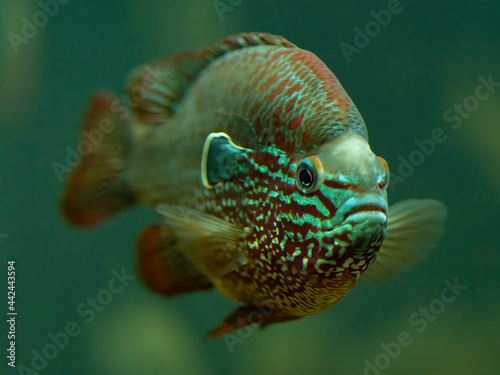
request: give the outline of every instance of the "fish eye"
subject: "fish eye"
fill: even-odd
[[[302,193],[306,194],[311,193],[317,190],[322,184],[324,180],[324,170],[321,161],[316,157],[309,157],[302,160],[298,165],[296,172],[296,183],[297,187]]]
[[[312,184],[314,180],[314,176],[312,175],[312,171],[305,167],[306,168],[302,168],[299,173],[299,180],[301,185],[306,188],[309,188]]]

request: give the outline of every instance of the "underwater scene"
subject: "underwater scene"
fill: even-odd
[[[0,3],[1,146],[0,151],[0,302],[0,374],[64,374],[281,375],[500,374],[500,1],[195,0],[177,1],[25,0]]]

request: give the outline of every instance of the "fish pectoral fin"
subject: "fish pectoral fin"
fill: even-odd
[[[428,199],[412,199],[399,202],[389,207],[387,233],[375,260],[361,276],[360,280],[370,283],[377,283],[385,281],[402,272],[414,264],[424,259],[427,254],[435,247],[444,230],[447,213],[447,209],[440,201]]]
[[[224,335],[236,330],[247,327],[251,325],[256,325],[262,328],[271,324],[289,321],[301,318],[302,317],[290,316],[284,316],[276,315],[272,306],[260,305],[253,305],[249,306],[242,306],[238,308],[227,317],[223,321],[220,325],[207,334],[207,338],[216,338]]]
[[[228,273],[238,269],[241,265],[246,264],[247,258],[243,251],[243,241],[250,231],[248,228],[241,228],[236,225],[221,219],[184,207],[161,204],[156,207],[156,211],[162,215],[175,234],[179,248],[185,257],[202,273],[214,280]]]

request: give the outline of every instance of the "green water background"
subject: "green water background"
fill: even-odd
[[[49,335],[62,331],[72,320],[78,327],[78,334],[46,364],[40,374],[312,374],[500,374],[499,192],[500,186],[500,87],[493,87],[488,98],[473,101],[481,77],[500,82],[500,3],[496,1],[415,1],[402,3],[388,24],[377,33],[372,12],[388,8],[387,1],[301,1],[221,0],[230,7],[220,17],[212,1],[71,1],[64,5],[25,43],[14,48],[8,36],[10,32],[22,36],[23,16],[30,20],[42,9],[36,1],[3,1],[0,5],[0,233],[4,234],[0,244],[0,374],[24,373],[7,366],[7,259],[16,260],[16,364],[31,367],[35,351],[51,353]],[[317,54],[337,76],[365,118],[373,151],[385,158],[394,174],[417,147],[415,141],[430,137],[435,128],[442,128],[447,138],[390,192],[390,201],[429,197],[444,201],[450,211],[447,231],[437,249],[421,264],[387,284],[376,287],[360,285],[334,307],[318,315],[253,332],[233,346],[222,339],[205,343],[200,339],[237,305],[214,291],[167,299],[148,292],[135,277],[107,306],[92,317],[77,308],[107,287],[115,269],[135,276],[134,253],[137,236],[143,227],[159,218],[144,208],[137,207],[94,229],[81,231],[68,226],[57,213],[57,201],[63,187],[53,170],[53,162],[64,163],[68,146],[73,146],[91,94],[103,87],[122,94],[125,75],[139,64],[180,51],[208,46],[224,36],[245,31],[263,31],[285,36],[294,43]],[[411,318],[421,307],[437,309],[446,280],[468,287],[425,322],[427,326],[411,324]],[[346,59],[340,43],[355,45],[356,26],[363,30],[368,26],[374,35],[366,46]],[[461,117],[461,126],[455,129],[442,116],[464,101],[476,107]],[[412,339],[394,358],[384,357],[383,344],[394,342],[403,331]],[[368,362],[377,364],[377,370],[365,370]]]

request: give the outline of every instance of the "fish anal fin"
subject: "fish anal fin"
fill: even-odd
[[[134,194],[129,188],[123,177],[123,170],[124,162],[128,149],[129,138],[128,125],[111,108],[115,99],[112,95],[102,91],[93,97],[82,131],[79,149],[81,154],[75,153],[71,173],[68,180],[65,192],[60,203],[61,212],[69,222],[77,226],[92,226],[135,202]]]
[[[272,307],[264,305],[252,305],[242,306],[238,308],[225,318],[221,324],[207,334],[207,338],[216,338],[240,329],[253,325],[263,328],[271,324],[284,322],[299,319],[302,317],[294,316],[287,316],[277,315]]]
[[[172,296],[192,291],[208,289],[212,287],[210,280],[193,268],[193,267],[180,252],[176,244],[177,241],[173,232],[168,226],[162,225],[149,225],[142,233],[139,240],[137,257],[138,273],[145,284],[152,290],[163,295]]]
[[[359,280],[369,283],[378,283],[383,282],[402,272],[425,258],[428,253],[436,246],[444,230],[447,214],[447,209],[440,201],[429,199],[410,199],[391,205],[388,211],[388,218],[387,233],[375,260],[361,276]]]

